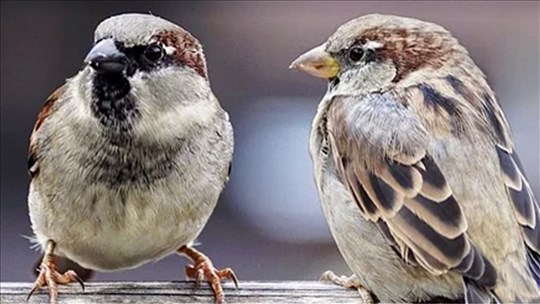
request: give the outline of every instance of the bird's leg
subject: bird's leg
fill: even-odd
[[[320,280],[323,281],[329,281],[337,285],[342,286],[348,288],[353,288],[358,291],[363,302],[364,303],[372,304],[374,301],[370,291],[363,286],[359,281],[356,275],[353,275],[349,277],[343,276],[337,276],[334,272],[330,271],[326,271],[321,275]]]
[[[39,273],[33,287],[28,295],[27,300],[28,301],[32,294],[37,290],[45,286],[49,286],[49,292],[50,304],[57,304],[58,290],[57,288],[58,284],[66,284],[78,281],[84,291],[84,283],[76,273],[72,270],[67,271],[63,274],[59,274],[55,261],[54,250],[56,245],[53,240],[49,240],[46,245],[46,249],[41,263],[38,270]]]
[[[193,248],[188,246],[183,246],[177,251],[182,254],[183,254],[193,260],[194,264],[186,266],[185,271],[187,278],[195,278],[198,287],[202,280],[206,279],[210,284],[215,296],[215,303],[224,303],[224,293],[221,284],[221,280],[226,279],[232,280],[238,289],[238,280],[235,274],[231,268],[227,268],[219,270],[214,267],[211,261],[207,256]]]

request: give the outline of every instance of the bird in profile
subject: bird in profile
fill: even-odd
[[[325,216],[338,247],[354,275],[348,279],[327,271],[324,277],[342,285],[358,287],[366,301],[399,302],[433,301],[439,299],[463,301],[470,303],[517,302],[540,302],[540,209],[518,157],[508,122],[484,74],[472,60],[468,52],[449,32],[439,25],[414,19],[388,15],[372,14],[355,19],[341,26],[326,42],[302,55],[292,63],[291,67],[328,80],[328,87],[313,121],[309,144],[316,182]]]

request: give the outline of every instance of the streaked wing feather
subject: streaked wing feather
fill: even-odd
[[[492,291],[488,290],[483,286],[479,286],[477,282],[469,279],[464,279],[465,301],[467,303],[489,303],[487,304],[496,303],[501,303],[498,299],[493,293]]]
[[[466,235],[467,225],[464,215],[438,167],[427,154],[418,164],[410,165],[408,169],[401,168],[402,164],[396,165],[394,160],[387,160],[384,165],[389,167],[375,172],[365,169],[358,169],[352,170],[348,167],[343,168],[347,173],[346,182],[363,195],[355,195],[355,200],[364,200],[356,203],[363,206],[367,205],[371,207],[370,214],[381,214],[374,219],[383,222],[378,227],[386,227],[381,229],[382,233],[403,259],[420,265],[435,274],[441,274],[453,269],[462,273],[466,276],[481,282],[488,286],[494,286],[496,279],[496,273],[493,267],[479,252],[470,241]],[[383,178],[377,172],[393,175]],[[410,195],[410,189],[418,189],[415,195]],[[410,183],[402,180],[406,178],[410,178]],[[387,179],[395,182],[386,183]],[[395,241],[396,236],[401,242]],[[366,216],[369,220],[374,217]],[[400,168],[399,170],[389,168]]]
[[[540,285],[540,206],[534,196],[526,177],[522,166],[517,154],[510,149],[497,144],[496,148],[503,179],[507,188],[509,197],[513,205],[517,221],[521,226],[524,239],[527,247],[528,255],[527,259],[531,272],[539,287]]]
[[[497,274],[491,263],[484,258],[467,236],[467,222],[459,204],[453,195],[444,175],[435,161],[427,152],[425,147],[419,146],[414,150],[406,143],[399,143],[407,145],[406,153],[390,149],[397,152],[385,154],[367,166],[359,138],[370,136],[363,133],[359,135],[350,127],[358,124],[345,125],[341,122],[351,117],[357,117],[340,108],[338,104],[328,112],[328,121],[332,123],[329,140],[338,173],[359,207],[359,212],[367,219],[377,223],[383,235],[395,252],[408,262],[420,265],[434,274],[440,274],[455,270],[487,287],[492,287],[496,284]]]

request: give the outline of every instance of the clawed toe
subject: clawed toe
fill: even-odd
[[[58,295],[58,285],[64,285],[73,282],[79,282],[84,292],[84,283],[80,277],[72,270],[67,271],[63,274],[60,274],[57,269],[54,259],[53,253],[55,245],[51,240],[47,245],[47,250],[42,262],[38,270],[39,274],[32,288],[27,297],[26,301],[28,301],[35,292],[45,286],[49,287],[50,304],[56,304]]]
[[[238,284],[238,279],[236,275],[232,269],[230,268],[225,268],[221,270],[217,270],[217,274],[221,281],[222,280],[228,280],[233,281],[234,285],[235,283],[235,288],[238,288],[239,282]]]
[[[356,288],[357,286],[361,286],[361,284],[358,280],[355,274],[349,277],[342,275],[344,276],[339,276],[334,273],[335,272],[330,271],[326,271],[320,276],[319,280],[322,281],[328,281],[340,286],[342,286],[348,288]]]
[[[238,279],[234,272],[231,268],[225,268],[221,270],[216,269],[209,258],[203,254],[190,247],[184,246],[178,251],[190,257],[194,261],[194,265],[189,265],[185,267],[185,273],[187,278],[195,279],[197,286],[200,286],[200,282],[205,280],[208,281],[213,291],[215,298],[215,303],[224,303],[225,297],[221,283],[222,280],[232,280],[237,288],[238,288]]]
[[[201,282],[205,280],[209,282],[214,293],[216,298],[216,303],[224,303],[224,295],[221,284],[221,280],[230,280],[234,283],[236,288],[238,288],[238,280],[233,270],[229,268],[227,268],[220,270],[216,269],[210,264],[205,263],[201,263],[196,266],[190,265],[186,266],[185,270],[187,278],[195,279],[197,288],[199,287]]]
[[[340,286],[348,288],[353,288],[357,290],[364,304],[365,303],[371,304],[375,302],[370,291],[363,286],[359,281],[357,276],[353,275],[349,277],[345,276],[337,276],[334,272],[330,271],[326,271],[320,276],[319,280],[324,281],[328,281]]]

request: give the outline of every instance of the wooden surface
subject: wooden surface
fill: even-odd
[[[95,282],[85,284],[86,290],[82,291],[79,285],[73,284],[59,287],[59,303],[81,304],[86,303],[213,303],[213,296],[207,284],[203,284],[197,289],[194,282]],[[233,283],[225,283],[224,288],[227,303],[278,303],[282,304],[289,303],[329,304],[356,303],[361,303],[357,290],[343,288],[326,282],[304,281],[265,281],[263,282],[240,282],[239,289],[235,289]],[[25,303],[26,297],[33,284],[29,283],[0,282],[0,300],[1,304]],[[32,296],[28,303],[48,303],[47,289],[45,288]]]

